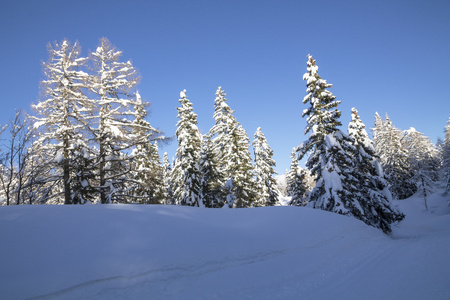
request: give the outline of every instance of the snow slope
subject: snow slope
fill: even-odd
[[[0,299],[7,299],[430,299],[450,299],[450,210],[444,197],[436,194],[429,200],[430,212],[425,212],[422,200],[417,198],[396,202],[406,214],[406,219],[394,227],[392,235],[388,236],[356,219],[309,208],[295,207],[271,207],[247,209],[206,209],[174,206],[126,205],[46,206],[20,206],[0,207]]]

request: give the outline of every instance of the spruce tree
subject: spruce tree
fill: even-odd
[[[292,196],[289,205],[302,206],[306,206],[308,202],[308,195],[310,191],[307,185],[306,178],[307,172],[299,166],[299,162],[296,153],[296,149],[294,148],[291,153],[291,165],[286,177],[287,184],[287,188],[288,196]]]
[[[444,177],[445,193],[446,195],[450,194],[450,117],[445,128],[445,137],[444,141],[442,158],[443,164],[442,168],[443,170]],[[450,199],[448,204],[450,205]]]
[[[224,158],[231,151],[232,143],[231,135],[230,134],[233,127],[237,121],[233,115],[234,111],[228,106],[225,92],[220,86],[215,93],[216,97],[214,101],[214,113],[213,115],[215,122],[208,134],[212,142],[212,150],[219,164],[220,175],[224,177],[219,180],[224,183],[230,178],[230,174],[227,162]]]
[[[136,197],[138,202],[153,204],[160,204],[164,201],[162,170],[158,149],[158,145],[157,141],[152,141],[160,132],[151,126],[149,122],[146,120],[147,112],[145,108],[146,104],[142,100],[139,93],[136,91],[136,101],[134,104],[135,118],[130,126],[132,127],[132,134],[128,137],[136,144],[132,154],[132,168],[131,172],[134,184],[133,191],[133,196]]]
[[[257,206],[256,200],[255,183],[252,161],[249,149],[249,139],[243,127],[234,119],[229,125],[230,132],[228,136],[230,140],[230,150],[224,154],[223,159],[226,163],[227,180],[226,184],[227,194],[227,201],[230,208],[241,208]]]
[[[252,162],[249,149],[249,139],[245,131],[233,115],[234,111],[228,106],[225,92],[220,86],[217,91],[214,106],[214,115],[215,123],[209,133],[212,143],[212,150],[219,163],[219,168],[220,174],[224,177],[220,180],[225,183],[225,191],[227,200],[229,207],[249,207],[255,205],[255,192],[254,187],[255,185]]]
[[[309,197],[309,206],[346,215],[351,215],[360,219],[364,213],[358,201],[357,181],[355,174],[353,157],[357,151],[351,144],[351,139],[337,128],[341,125],[339,118],[341,113],[337,108],[340,102],[336,100],[334,95],[328,90],[332,85],[328,83],[317,74],[318,68],[312,56],[308,54],[307,71],[303,77],[307,84],[307,93],[302,103],[311,105],[303,111],[303,116],[307,116],[307,126],[304,133],[310,133],[309,139],[298,147],[300,160],[307,153],[311,153],[305,165],[315,177],[316,185]]]
[[[392,197],[388,189],[388,185],[384,175],[383,170],[377,159],[378,157],[365,129],[365,125],[361,120],[356,109],[353,107],[351,115],[352,119],[348,126],[348,130],[349,136],[353,139],[352,144],[358,150],[355,154],[355,167],[357,171],[355,174],[358,180],[358,189],[360,192],[360,204],[364,212],[361,217],[365,223],[369,224],[375,227],[380,228],[387,233],[391,231],[390,224],[403,219],[404,215],[397,211],[390,202]]]
[[[197,116],[193,111],[192,103],[187,98],[185,90],[180,93],[180,99],[181,107],[177,107],[179,120],[177,126],[176,134],[178,142],[178,148],[176,154],[176,158],[172,174],[174,197],[177,204],[191,206],[202,206],[200,186],[201,182],[201,176],[199,166],[201,138],[197,125]]]
[[[440,159],[437,147],[432,143],[430,139],[411,127],[410,129],[405,131],[402,143],[408,153],[408,159],[412,174],[412,178],[420,195],[424,200],[426,209],[428,211],[427,198],[431,193],[435,191],[439,178]]]
[[[399,199],[405,199],[413,195],[418,190],[412,179],[413,174],[412,173],[408,158],[408,153],[401,141],[403,137],[402,132],[394,126],[388,116],[386,114],[386,120],[382,120],[380,116],[376,112],[375,119],[375,126],[373,129],[373,142],[376,151],[380,157],[380,162],[390,186],[389,188],[394,198]]]
[[[172,170],[169,159],[168,158],[167,152],[165,152],[163,156],[163,166],[162,170],[163,182],[163,186],[164,204],[172,205],[174,204],[173,193],[172,186],[173,188],[171,177]]]
[[[273,206],[279,203],[279,192],[277,188],[277,183],[274,177],[277,173],[274,169],[276,165],[275,161],[272,159],[273,151],[267,143],[265,136],[262,132],[260,127],[258,127],[254,136],[253,146],[255,158],[254,161],[254,170],[256,178],[257,200],[259,206]]]
[[[200,173],[202,174],[201,183],[201,197],[203,201],[205,207],[216,208],[220,208],[224,206],[226,196],[224,188],[223,175],[219,166],[219,162],[212,148],[212,143],[209,136],[203,136],[202,145],[200,156]]]

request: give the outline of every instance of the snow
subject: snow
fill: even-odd
[[[58,150],[54,159],[54,160],[57,164],[61,164],[62,163],[64,159],[64,155],[62,150]]]
[[[140,205],[112,205],[56,206],[45,205],[0,207],[0,288],[3,299],[23,299],[33,297],[39,299],[298,299],[450,299],[450,260],[447,253],[450,248],[450,209],[447,205],[447,198],[437,193],[429,197],[430,211],[425,213],[422,198],[413,198],[395,202],[406,215],[406,219],[394,227],[390,237],[354,218],[305,207],[271,207],[240,209],[211,209],[175,206]]]

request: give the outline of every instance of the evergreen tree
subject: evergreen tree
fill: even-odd
[[[227,161],[223,158],[231,151],[232,146],[231,131],[234,127],[237,121],[233,115],[234,111],[228,106],[225,92],[220,86],[216,92],[216,97],[214,101],[214,112],[213,116],[215,120],[215,123],[209,132],[209,136],[212,142],[212,150],[219,164],[220,175],[224,177],[218,179],[224,183],[230,178],[230,174]]]
[[[287,184],[287,188],[288,196],[292,196],[289,205],[301,206],[305,206],[308,202],[308,195],[310,191],[307,185],[306,178],[307,172],[299,166],[299,161],[298,161],[295,148],[293,148],[291,154],[291,165],[286,177]]]
[[[445,137],[444,141],[442,159],[443,163],[442,167],[444,176],[445,191],[445,195],[450,193],[450,117],[445,128]],[[450,199],[449,201],[449,206],[450,204]]]
[[[424,200],[426,209],[428,210],[427,197],[429,195],[434,191],[439,180],[439,172],[440,162],[438,150],[428,137],[424,137],[423,133],[417,132],[412,126],[410,129],[404,132],[404,136],[402,142],[408,153],[408,160],[413,175],[412,179],[415,183],[417,188]]]
[[[360,219],[363,212],[355,196],[357,192],[353,156],[357,150],[350,144],[351,139],[337,128],[340,124],[339,119],[341,113],[337,108],[340,102],[335,100],[335,96],[327,90],[332,86],[318,75],[318,68],[313,57],[308,54],[307,71],[302,78],[307,81],[307,94],[303,100],[304,104],[310,103],[310,107],[303,111],[303,116],[307,116],[307,126],[304,133],[310,133],[309,139],[298,147],[300,160],[306,153],[311,152],[306,164],[307,167],[315,177],[316,185],[309,197],[309,206],[346,215],[352,215]]]
[[[137,198],[138,202],[152,204],[161,204],[164,200],[164,194],[162,170],[158,149],[158,145],[157,141],[151,142],[151,138],[160,132],[152,127],[146,119],[147,113],[145,109],[145,105],[142,101],[139,93],[137,91],[136,96],[136,102],[134,103],[135,119],[132,124],[132,135],[131,137],[134,142],[139,141],[133,150],[132,155],[133,163],[132,174],[134,181],[133,196]]]
[[[413,175],[410,168],[407,151],[402,144],[401,141],[403,137],[402,132],[394,126],[388,116],[386,114],[386,120],[382,120],[380,116],[376,112],[375,119],[375,126],[373,130],[373,141],[376,152],[380,157],[380,161],[391,189],[390,190],[394,198],[399,199],[406,199],[415,193],[417,189],[412,179]]]
[[[311,153],[306,164],[315,177],[316,185],[309,197],[309,206],[346,215],[354,216],[369,225],[381,228],[384,232],[389,232],[391,228],[366,215],[367,211],[378,209],[372,205],[362,202],[364,198],[363,193],[359,189],[357,164],[355,158],[359,150],[353,144],[353,139],[341,132],[337,127],[341,125],[339,118],[341,114],[337,107],[340,102],[335,100],[335,96],[327,90],[331,86],[317,74],[318,68],[312,56],[308,55],[307,70],[303,78],[307,83],[307,96],[302,100],[304,104],[310,103],[310,107],[303,111],[303,116],[307,116],[307,125],[305,133],[310,132],[309,139],[298,147],[300,160],[307,152]],[[386,223],[392,222],[388,219]]]
[[[174,197],[177,203],[181,205],[195,206],[199,206],[203,204],[200,198],[201,194],[200,187],[200,183],[201,179],[199,167],[199,159],[201,143],[201,137],[197,125],[197,116],[193,111],[192,104],[187,98],[185,90],[180,93],[180,99],[181,107],[177,107],[179,120],[177,126],[176,134],[178,142],[178,148],[176,154],[176,158],[173,170],[172,180],[173,180]]]
[[[220,173],[223,177],[220,181],[225,182],[225,189],[226,197],[229,207],[249,207],[255,205],[255,193],[254,188],[255,184],[253,176],[253,168],[249,148],[249,139],[245,131],[233,115],[234,111],[228,106],[225,92],[220,86],[216,92],[214,108],[214,115],[215,123],[209,133],[212,143],[212,150],[219,163],[219,169]]]
[[[377,159],[378,157],[365,129],[365,125],[361,120],[356,109],[352,107],[352,119],[348,126],[348,130],[349,136],[353,139],[352,144],[358,150],[355,155],[356,176],[358,180],[358,188],[361,197],[359,201],[364,212],[362,218],[366,223],[381,229],[386,233],[391,231],[390,227],[390,223],[402,220],[405,216],[394,208],[390,202],[392,197],[388,189],[388,185],[384,175],[383,170]]]
[[[299,162],[297,158],[296,149],[297,148],[293,148],[291,152],[291,163],[290,168],[286,173],[286,186],[287,196],[292,196],[293,190],[293,185],[294,179],[299,168]]]
[[[223,206],[225,201],[225,197],[224,182],[222,181],[224,177],[219,167],[219,162],[212,148],[212,143],[209,136],[203,136],[202,147],[200,157],[200,173],[202,174],[201,185],[201,197],[203,201],[205,207],[215,208],[219,208]]]
[[[252,161],[249,149],[249,139],[243,127],[234,119],[233,121],[229,126],[230,132],[228,137],[230,138],[230,150],[224,154],[223,160],[227,163],[225,168],[228,180],[226,184],[227,194],[227,201],[230,208],[240,208],[256,206],[256,194],[254,189],[255,184]]]
[[[171,179],[172,168],[171,167],[170,162],[168,158],[167,152],[165,152],[163,156],[163,170],[162,168],[163,180],[164,202],[166,204],[172,205],[176,203],[174,203],[172,187],[173,187]]]
[[[256,177],[256,183],[258,198],[258,205],[263,206],[273,206],[279,203],[278,201],[279,193],[276,180],[273,176],[277,174],[274,168],[276,165],[275,161],[272,159],[273,151],[267,143],[267,141],[259,126],[254,136],[253,146],[255,158],[254,170]]]
[[[86,125],[86,113],[92,109],[92,105],[84,94],[82,89],[88,76],[85,72],[79,70],[87,61],[80,57],[80,48],[77,42],[72,46],[67,40],[63,40],[60,44],[48,45],[49,61],[43,64],[45,78],[41,83],[41,88],[44,100],[32,106],[38,115],[33,117],[35,129],[40,129],[38,138],[33,145],[35,151],[39,152],[41,156],[53,157],[46,165],[54,176],[46,179],[50,181],[58,181],[59,189],[63,195],[64,204],[71,204],[73,196],[71,190],[72,171],[71,166],[74,162],[73,157],[69,156],[76,146],[72,141],[80,141],[85,144],[82,132]]]

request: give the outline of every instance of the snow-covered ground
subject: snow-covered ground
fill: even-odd
[[[204,209],[174,206],[115,205],[57,206],[22,206],[0,207],[0,299],[258,299],[450,299],[450,209],[445,198],[436,193],[429,200],[430,212],[424,212],[423,200],[416,198],[395,202],[406,215],[406,219],[394,227],[392,235],[388,236],[356,219],[309,208],[293,207],[271,207],[247,209]]]

